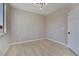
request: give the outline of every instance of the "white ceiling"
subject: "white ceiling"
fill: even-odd
[[[32,3],[11,3],[10,6],[16,8],[27,11],[39,14],[43,15],[47,15],[59,9],[64,7],[68,7],[72,5],[73,4],[67,3],[48,3],[47,6],[46,6],[42,9],[40,11],[40,8],[38,8]]]

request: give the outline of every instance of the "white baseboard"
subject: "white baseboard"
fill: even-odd
[[[51,39],[47,37],[46,39],[47,39],[54,42],[58,43],[68,48],[69,48],[70,51],[76,55],[74,56],[78,56],[78,55],[74,50],[64,43],[57,41],[53,39]]]
[[[46,39],[44,38],[38,38],[40,39],[36,39],[25,41],[20,42],[10,43],[8,47],[7,45],[7,47],[2,54],[2,56],[6,56],[5,55],[9,49],[11,45],[21,44],[30,42],[40,40]]]
[[[2,56],[6,56],[5,55],[9,49],[10,47],[10,45],[8,46],[7,47],[2,54]]]
[[[19,42],[11,43],[9,44],[12,45],[21,44],[31,42],[39,40],[42,40],[46,38],[37,38],[39,39],[34,39],[26,41]]]
[[[74,56],[79,56],[79,54],[75,52],[72,48],[70,48],[68,49],[76,55]]]
[[[31,40],[19,42],[11,43],[9,44],[12,45],[21,44],[31,42],[39,40],[47,39],[48,40],[58,43],[67,47],[69,47],[64,43],[60,42],[53,39],[51,39],[47,37],[43,38],[40,38]]]
[[[47,36],[46,40],[47,39],[54,42],[58,43],[65,46],[65,47],[69,47],[64,43],[60,42],[54,39],[48,38]]]
[[[5,50],[2,55],[3,56],[4,56],[10,47],[12,45],[21,44],[31,42],[41,40],[46,39],[60,44],[63,45],[71,50],[75,53],[73,50],[74,49],[72,49],[66,45],[66,44],[55,40],[47,37],[46,38],[42,38],[31,40],[19,42],[11,43],[10,44]],[[77,55],[77,54],[76,53],[76,55]]]

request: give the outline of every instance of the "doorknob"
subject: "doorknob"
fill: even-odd
[[[70,32],[67,33],[70,34]]]

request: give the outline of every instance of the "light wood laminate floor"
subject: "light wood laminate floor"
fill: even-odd
[[[6,56],[72,56],[76,55],[74,54],[66,47],[57,43],[50,41],[46,39],[42,40],[40,40],[27,43],[20,44],[14,45],[11,46],[5,55]]]

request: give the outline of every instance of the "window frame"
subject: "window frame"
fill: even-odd
[[[6,33],[6,4],[5,3],[1,3],[3,4],[3,25],[2,32],[0,32],[1,36],[2,35]]]

